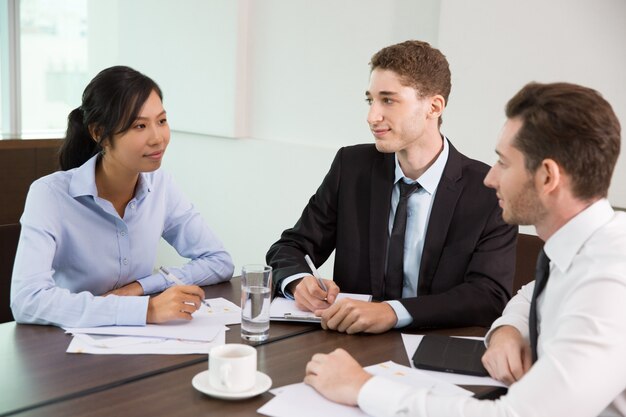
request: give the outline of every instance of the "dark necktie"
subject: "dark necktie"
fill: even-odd
[[[542,249],[538,256],[536,267],[535,284],[530,306],[529,319],[529,333],[533,364],[537,360],[538,356],[537,355],[538,325],[537,320],[537,299],[544,289],[548,280],[550,269],[549,265],[550,261],[543,249]]]
[[[402,296],[402,292],[404,276],[404,268],[403,264],[404,252],[405,233],[407,218],[407,204],[409,196],[421,187],[418,183],[408,184],[401,180],[399,181],[400,197],[396,210],[391,235],[389,240],[387,266],[385,281],[385,299],[397,299]]]

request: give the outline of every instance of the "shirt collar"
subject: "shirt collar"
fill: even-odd
[[[96,164],[100,154],[96,154],[88,160],[82,165],[74,169],[70,182],[69,189],[70,195],[75,198],[81,196],[90,196],[97,197],[97,190],[95,180],[95,172]]]
[[[576,254],[593,233],[602,226],[611,220],[614,215],[614,211],[607,199],[600,199],[579,213],[558,230],[546,241],[544,249],[547,255],[557,268],[563,272],[568,270]]]
[[[95,179],[96,164],[100,154],[96,154],[82,165],[74,169],[70,182],[69,188],[69,192],[72,197],[87,196],[97,197],[98,195]],[[151,182],[148,174],[140,172],[135,194],[135,199],[139,201],[144,198],[147,193],[151,191]]]
[[[394,155],[395,159],[395,174],[394,185],[400,180],[404,178],[407,183],[419,182],[420,186],[427,192],[432,195],[436,190],[444,170],[448,157],[449,151],[448,140],[444,136],[443,141],[443,148],[434,163],[415,181],[405,176],[398,161],[397,155]]]

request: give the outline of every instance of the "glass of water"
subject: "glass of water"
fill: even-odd
[[[268,339],[269,335],[269,329],[270,307],[272,284],[272,267],[263,265],[245,265],[242,270],[241,283],[241,308],[242,312],[241,329],[241,338],[250,342],[262,342]]]

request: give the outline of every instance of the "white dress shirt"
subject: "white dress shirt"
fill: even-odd
[[[361,389],[358,399],[359,406],[368,414],[376,416],[480,416],[569,417],[626,416],[626,213],[615,213],[606,199],[601,199],[580,213],[555,233],[545,244],[545,252],[551,260],[550,278],[544,291],[538,299],[538,319],[539,325],[538,360],[521,380],[510,387],[508,394],[495,401],[479,400],[474,398],[438,396],[426,390],[416,390],[404,385],[377,377],[371,378]],[[514,325],[528,340],[528,317],[530,302],[534,286],[533,282],[522,288],[506,307],[501,318],[495,321],[490,331],[502,325]]]

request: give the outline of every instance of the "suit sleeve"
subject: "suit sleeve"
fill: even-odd
[[[303,258],[308,253],[317,267],[323,264],[328,258],[335,248],[336,243],[337,207],[337,199],[341,176],[342,147],[338,152],[333,161],[330,169],[317,191],[310,199],[297,223],[291,228],[284,231],[279,240],[272,245],[266,255],[266,262],[273,268],[274,286],[274,292],[280,294],[280,285],[283,279],[299,273],[312,273]]]
[[[457,268],[463,276],[457,284],[445,291],[400,300],[414,319],[408,328],[451,327],[474,326],[489,327],[494,320],[499,317],[511,295],[515,266],[517,227],[508,225],[503,221],[500,208],[494,198],[484,208],[490,212],[474,248],[467,261],[459,259],[441,259],[439,263],[448,262],[459,262]],[[435,276],[435,280],[444,278]],[[452,279],[456,277],[446,277]]]

